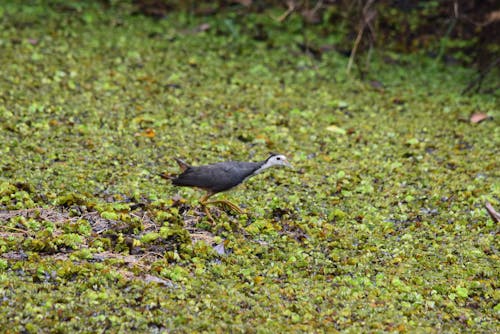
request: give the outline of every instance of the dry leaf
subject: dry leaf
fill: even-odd
[[[135,136],[140,136],[150,138],[154,138],[156,134],[153,128],[148,128],[143,131],[144,132],[136,133],[135,132]]]
[[[491,117],[485,113],[478,112],[471,115],[470,120],[471,123],[476,124],[481,122]]]
[[[337,134],[342,134],[342,135],[346,134],[346,130],[335,125],[331,125],[325,128],[327,129],[325,130],[336,133]]]

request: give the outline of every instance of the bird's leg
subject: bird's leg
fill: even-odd
[[[204,205],[203,208],[204,211],[208,219],[213,223],[215,222],[214,218],[213,217],[209,211],[208,207]]]
[[[199,201],[200,203],[204,208],[204,210],[208,217],[213,221],[214,221],[211,215],[208,211],[207,205],[210,204],[221,204],[225,205],[236,212],[240,214],[244,214],[244,211],[236,205],[227,200],[216,200],[208,201],[209,198],[215,194],[215,193],[208,192],[208,193],[203,196]]]
[[[227,200],[212,200],[214,201],[209,201],[206,203],[215,204],[222,204],[226,205],[230,208],[236,212],[240,214],[243,214],[244,212],[242,209],[235,204]]]
[[[212,215],[211,215],[207,206],[207,204],[210,204],[210,202],[206,200],[210,197],[215,194],[213,193],[209,192],[206,194],[201,198],[200,198],[199,202],[203,208],[204,211],[206,215],[210,221],[215,222],[215,221]]]

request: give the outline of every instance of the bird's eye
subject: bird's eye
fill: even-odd
[[[278,160],[281,160],[281,158],[279,157],[275,158]]]

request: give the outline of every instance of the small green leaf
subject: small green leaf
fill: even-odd
[[[466,298],[468,297],[468,293],[469,293],[468,289],[463,287],[457,287],[456,289],[456,293],[459,297]]]

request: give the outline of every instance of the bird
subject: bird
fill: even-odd
[[[271,153],[267,159],[259,162],[228,161],[205,165],[197,166],[192,166],[178,158],[174,158],[180,168],[182,173],[172,178],[172,184],[176,186],[197,188],[207,191],[199,200],[207,217],[213,222],[214,220],[207,207],[210,204],[222,204],[227,206],[236,212],[242,214],[243,210],[236,205],[227,200],[208,200],[214,195],[229,190],[237,186],[249,178],[260,173],[268,168],[278,166],[293,168],[286,156],[279,154]]]

